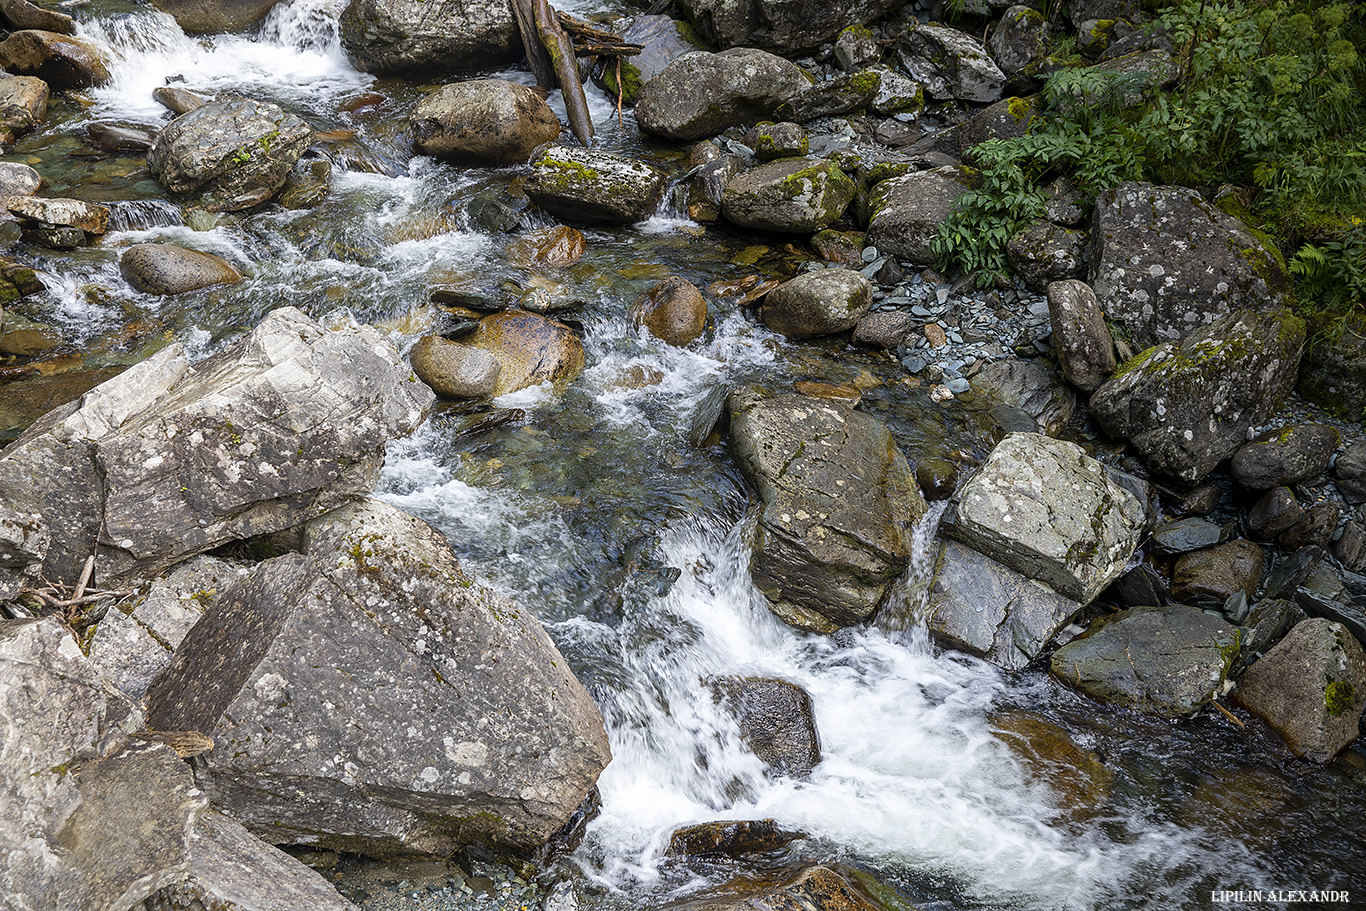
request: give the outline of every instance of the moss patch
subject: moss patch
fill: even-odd
[[[1329,717],[1338,717],[1350,711],[1355,707],[1356,695],[1354,687],[1348,681],[1333,681],[1328,683],[1325,689],[1325,704]]]

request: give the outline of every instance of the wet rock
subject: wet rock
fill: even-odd
[[[792,0],[740,0],[734,3],[723,0],[682,0],[681,8],[703,38],[720,48],[755,47],[786,55],[811,49],[834,38],[847,26],[871,22],[894,10],[899,5],[893,0],[836,0],[816,6]]]
[[[1264,599],[1253,606],[1239,625],[1248,631],[1243,651],[1243,663],[1250,664],[1283,638],[1292,627],[1306,618],[1305,612],[1292,601],[1280,599]]]
[[[871,215],[868,227],[868,242],[882,252],[913,263],[931,265],[939,261],[931,246],[941,223],[949,217],[959,196],[968,190],[974,178],[969,169],[947,166],[927,171],[907,174],[880,182],[872,188],[870,201]]]
[[[410,353],[410,361],[417,376],[441,398],[458,400],[490,397],[496,388],[501,371],[500,361],[490,352],[447,340],[439,336],[426,336],[418,341]]]
[[[1161,526],[1152,531],[1151,544],[1160,555],[1172,556],[1217,545],[1224,541],[1224,533],[1221,527],[1213,523],[1197,518],[1185,518]]]
[[[687,207],[690,218],[705,223],[713,223],[721,220],[723,195],[727,185],[747,167],[747,160],[735,155],[725,155],[718,159],[703,164],[688,185]]]
[[[404,852],[445,854],[470,843],[525,850],[545,843],[574,814],[610,757],[601,716],[533,615],[471,580],[461,571],[445,537],[422,521],[378,501],[362,499],[311,522],[302,531],[302,552],[264,561],[247,579],[228,590],[186,637],[148,694],[150,723],[160,729],[209,731],[219,746],[196,761],[197,780],[216,803],[251,830],[276,841],[381,855]]]
[[[1038,221],[1010,239],[1007,246],[1007,258],[1012,270],[1023,279],[1031,290],[1043,293],[1050,283],[1079,276],[1083,273],[1087,260],[1088,235],[1083,231],[1069,229],[1044,221]]]
[[[466,341],[469,346],[487,351],[499,361],[500,369],[493,396],[500,396],[546,382],[563,385],[579,375],[584,365],[584,350],[578,337],[568,326],[527,311],[502,311],[480,320],[479,327]]]
[[[1278,543],[1284,548],[1291,551],[1310,546],[1327,548],[1340,520],[1340,507],[1336,502],[1328,501],[1317,504],[1305,512],[1287,529],[1277,537]]]
[[[159,182],[172,193],[196,195],[199,206],[213,212],[236,211],[264,203],[283,187],[292,168],[312,141],[313,131],[302,120],[271,103],[242,98],[224,98],[207,103],[172,121],[162,130],[148,155],[148,167]]]
[[[1113,340],[1094,292],[1083,282],[1074,279],[1049,283],[1047,290],[1052,336],[1061,371],[1068,380],[1085,392],[1093,392],[1114,373],[1117,366]]]
[[[22,226],[22,236],[25,241],[36,245],[58,250],[73,250],[88,243],[89,237],[81,229],[70,226],[61,226],[40,222],[25,222]]]
[[[619,155],[587,149],[551,147],[534,162],[525,189],[532,201],[553,215],[572,221],[628,224],[643,220],[653,213],[661,199],[668,183],[666,175],[650,166]]]
[[[1357,521],[1349,520],[1342,526],[1342,533],[1338,540],[1333,542],[1332,551],[1334,557],[1350,572],[1361,573],[1366,571],[1366,531]]]
[[[982,553],[1082,603],[1088,603],[1122,572],[1136,546],[1144,521],[1144,506],[1135,496],[1115,483],[1100,465],[1075,445],[1036,434],[1010,434],[996,446],[977,474],[962,489],[953,536]]]
[[[1033,419],[1034,428],[1043,433],[1053,436],[1059,435],[1075,410],[1076,404],[1075,397],[1049,368],[1036,361],[1012,358],[990,363],[983,367],[973,379],[972,384],[977,391],[988,398],[1020,410]]]
[[[854,73],[844,74],[809,85],[777,108],[774,115],[801,123],[805,123],[824,118],[863,111],[868,108],[879,91],[881,76],[878,70],[869,69]]]
[[[1265,586],[1264,597],[1275,599],[1286,599],[1293,598],[1296,591],[1318,564],[1324,555],[1322,549],[1310,547],[1296,552],[1281,562]]]
[[[757,160],[765,162],[786,158],[799,158],[807,154],[809,147],[809,141],[805,130],[797,123],[785,122],[763,124],[750,129],[743,138],[743,143],[754,151]]]
[[[910,560],[913,527],[926,510],[907,461],[886,426],[876,419],[832,403],[798,396],[762,398],[749,389],[730,394],[731,450],[761,503],[750,573],[777,615],[797,627],[824,632],[867,619],[878,607],[891,584]]]
[[[26,29],[12,32],[0,44],[0,58],[9,72],[17,75],[37,77],[55,90],[104,86],[109,80],[110,76],[103,52],[92,42],[74,36],[34,29]]]
[[[378,74],[438,70],[472,71],[513,63],[523,54],[520,33],[510,4],[504,0],[417,0],[349,0],[339,18],[340,40],[348,55],[365,71]]]
[[[1249,512],[1247,518],[1248,531],[1254,537],[1263,540],[1271,540],[1293,526],[1302,518],[1304,511],[1297,501],[1292,491],[1287,487],[1276,487],[1264,494],[1254,505]]]
[[[93,147],[103,152],[114,154],[145,154],[153,145],[156,135],[156,129],[105,122],[93,122],[86,125],[85,132]]]
[[[1336,485],[1344,500],[1351,505],[1366,502],[1366,440],[1359,440],[1348,447],[1343,454],[1338,457],[1334,466]]]
[[[1282,640],[1247,670],[1232,697],[1236,703],[1266,721],[1286,742],[1294,754],[1324,765],[1357,737],[1361,715],[1366,703],[1366,661],[1360,645],[1342,625],[1320,618],[1311,618],[1296,625]]]
[[[844,71],[853,71],[876,62],[880,56],[876,35],[866,25],[851,25],[841,31],[834,42],[833,53],[837,65]]]
[[[862,253],[866,243],[865,234],[858,232],[827,229],[814,234],[811,240],[811,245],[822,259],[828,263],[859,268],[863,267]]]
[[[167,244],[137,244],[126,249],[119,259],[120,272],[135,288],[146,293],[160,295],[175,295],[219,284],[232,284],[241,280],[241,274],[227,261],[216,255]]]
[[[774,288],[765,299],[761,313],[763,321],[772,329],[794,339],[803,339],[838,333],[852,329],[869,310],[872,298],[872,284],[857,271],[839,268],[829,268],[807,272]]]
[[[154,89],[152,93],[153,99],[176,115],[186,114],[206,104],[206,99],[190,91],[176,87],[168,86],[162,86]]]
[[[1015,5],[1005,11],[987,41],[987,49],[1004,75],[1009,76],[1025,69],[1045,56],[1049,34],[1048,24],[1043,14],[1027,6]]]
[[[244,31],[260,23],[279,0],[153,0],[153,5],[174,17],[182,30],[188,34],[218,34]]]
[[[1221,545],[1183,554],[1177,561],[1173,571],[1172,594],[1177,601],[1206,598],[1222,603],[1235,593],[1242,592],[1250,599],[1254,595],[1261,580],[1263,561],[1263,551],[1257,544],[1244,539],[1238,539]]]
[[[1359,606],[1366,603],[1362,598],[1361,578],[1357,579],[1354,587],[1350,588],[1347,583],[1353,576],[1341,573],[1328,561],[1321,561],[1314,566],[1294,595],[1295,602],[1308,616],[1325,618],[1341,624],[1360,642],[1366,641],[1366,612]]]
[[[1227,318],[1237,307],[1270,312],[1286,305],[1290,285],[1274,252],[1269,249],[1239,220],[1209,205],[1192,189],[1127,182],[1097,197],[1092,234],[1094,245],[1090,282],[1106,315],[1120,326],[1137,349],[1183,338],[1203,326]]]
[[[680,828],[672,833],[666,854],[687,856],[708,855],[722,855],[732,857],[773,852],[781,849],[792,841],[805,837],[803,833],[784,829],[771,819],[709,822]]]
[[[1077,744],[1065,729],[1035,714],[1025,711],[1012,710],[993,714],[990,718],[992,736],[1004,743],[1021,763],[1028,778],[1053,792],[1066,819],[1088,818],[1102,807],[1110,795],[1115,775],[1098,754]]]
[[[184,911],[188,909],[211,909],[215,911],[281,911],[285,908],[307,908],[311,911],[356,911],[356,907],[339,895],[334,887],[319,874],[291,856],[253,836],[241,825],[220,813],[209,812],[202,817],[191,838],[189,867],[185,880],[164,888],[147,899],[144,911]]]
[[[368,326],[326,330],[292,307],[273,310],[252,332],[192,369],[180,345],[171,345],[70,404],[42,418],[0,456],[0,489],[17,491],[41,503],[46,514],[58,520],[44,571],[52,579],[75,579],[97,535],[101,581],[109,582],[152,573],[225,542],[290,527],[374,487],[388,439],[411,432],[424,419],[432,397],[390,345]]]
[[[12,196],[31,196],[37,193],[46,183],[32,167],[12,162],[0,162],[0,199],[7,199]],[[4,295],[0,293],[0,301],[5,301]],[[7,275],[6,280],[13,284]]]
[[[41,124],[46,117],[49,94],[49,86],[41,79],[30,76],[0,76],[0,129],[16,134],[25,132]]]
[[[1263,424],[1275,411],[1294,380],[1304,340],[1303,322],[1286,310],[1264,316],[1240,310],[1187,335],[1182,341],[1160,344],[1125,362],[1117,373],[1091,396],[1091,412],[1109,436],[1129,439],[1153,469],[1191,484],[1202,480],[1221,460],[1233,454],[1246,440],[1247,429]]]
[[[664,906],[669,911],[793,911],[797,909],[816,911],[884,911],[883,906],[867,895],[864,890],[828,866],[819,865],[807,868],[784,884],[776,886],[756,885],[739,893]]]
[[[0,304],[7,304],[45,289],[44,285],[31,268],[0,257]],[[4,325],[4,311],[0,308],[0,330]],[[0,169],[0,184],[7,178],[5,172]],[[15,175],[17,179],[22,179],[21,175]]]
[[[293,164],[280,195],[280,204],[289,209],[303,209],[312,208],[322,203],[331,192],[333,167],[329,158],[306,155]]]
[[[92,234],[103,234],[108,228],[109,211],[107,207],[74,199],[17,196],[9,198],[4,202],[9,212],[21,218],[49,225],[76,228]]]
[[[1150,565],[1142,564],[1123,575],[1106,591],[1106,598],[1122,607],[1164,606],[1170,602],[1165,578]]]
[[[916,328],[916,321],[911,314],[900,311],[869,313],[860,319],[853,332],[853,340],[860,344],[887,349],[893,349],[905,343]]]
[[[976,655],[1008,670],[1019,670],[1039,655],[1046,643],[1081,609],[1081,604],[953,540],[944,541],[937,560],[931,592],[926,607],[926,619],[930,633],[940,644]]]
[[[672,277],[659,284],[633,302],[630,308],[630,316],[635,325],[644,326],[656,337],[672,345],[685,346],[701,336],[706,324],[707,304],[696,286],[679,277]]]
[[[1180,605],[1132,608],[1093,623],[1086,633],[1059,649],[1052,658],[1052,672],[1065,682],[1102,701],[1122,704],[1153,715],[1174,716],[1192,713],[1217,695],[1240,650],[1240,632],[1222,620],[1190,606]]]
[[[478,79],[445,85],[423,98],[409,118],[416,146],[426,154],[464,163],[518,164],[526,162],[536,148],[557,139],[562,127],[554,112],[534,88],[499,79]]]
[[[664,70],[642,88],[635,112],[639,126],[644,132],[674,141],[690,141],[711,137],[729,128],[772,118],[778,106],[808,86],[812,80],[799,67],[779,57],[754,48],[736,48],[716,54],[699,51],[684,54],[672,60]]]
[[[1356,421],[1366,420],[1366,316],[1355,314],[1322,313],[1312,318],[1308,336],[1311,341],[1306,352],[1297,387],[1303,397],[1321,406],[1331,414],[1344,419]]]
[[[821,760],[820,747],[810,696],[800,686],[781,679],[758,677],[720,677],[711,682],[714,695],[735,717],[746,746],[776,774],[800,778],[806,777]]]
[[[809,233],[825,228],[842,215],[855,194],[855,185],[834,162],[792,158],[767,163],[741,173],[727,184],[722,196],[722,212],[727,220],[742,227],[778,232]]]
[[[582,232],[566,225],[529,232],[521,236],[508,247],[507,254],[509,261],[520,268],[532,271],[543,269],[562,269],[577,263],[587,250],[587,242]]]
[[[920,461],[915,470],[917,484],[928,501],[937,501],[947,499],[955,492],[959,479],[958,467],[951,462],[941,459],[928,459]]]
[[[67,35],[76,35],[76,22],[71,16],[38,5],[25,0],[0,0],[0,16],[10,30],[38,30]]]
[[[7,315],[3,324],[4,331],[0,338],[0,354],[24,357],[37,357],[67,344],[67,338],[55,327],[20,317],[11,312]],[[18,395],[11,391],[9,395]]]
[[[624,42],[641,45],[641,53],[635,56],[620,58],[620,96],[624,105],[634,105],[638,99],[642,86],[661,72],[676,57],[693,50],[706,50],[705,45],[689,24],[666,15],[647,15],[636,16],[620,34]],[[613,99],[619,95],[615,67],[608,67],[595,80]]]
[[[1274,487],[1291,485],[1316,476],[1327,470],[1338,445],[1338,432],[1330,426],[1322,424],[1300,424],[1267,431],[1239,448],[1230,461],[1234,479],[1251,490],[1267,490]]]
[[[923,86],[928,94],[937,99],[957,99],[982,103],[990,103],[1000,98],[1005,76],[983,47],[969,35],[943,25],[920,25],[902,36],[896,47],[897,56],[905,73]]]

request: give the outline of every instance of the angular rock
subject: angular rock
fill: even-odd
[[[836,0],[818,5],[792,0],[682,0],[681,8],[700,34],[710,43],[722,48],[756,47],[786,55],[811,49],[835,37],[847,26],[871,22],[894,10],[899,5],[893,0]]]
[[[51,542],[51,534],[40,512],[36,502],[19,498],[9,491],[0,493],[0,602],[7,601],[17,596],[25,585],[36,582]]]
[[[1319,503],[1307,510],[1287,529],[1277,537],[1277,542],[1285,549],[1291,551],[1306,547],[1327,548],[1333,535],[1337,529],[1341,514],[1340,505],[1333,501]]]
[[[799,123],[806,123],[823,118],[864,111],[869,107],[879,91],[881,79],[879,70],[868,69],[853,73],[844,74],[812,84],[782,104],[775,110],[775,115]]]
[[[1291,485],[1316,476],[1327,470],[1338,444],[1338,433],[1332,426],[1321,424],[1300,424],[1267,431],[1240,447],[1230,460],[1233,477],[1245,487],[1254,490],[1267,490],[1275,487]]]
[[[625,105],[635,105],[642,87],[662,71],[674,58],[690,51],[707,49],[696,33],[685,21],[676,20],[667,15],[645,15],[636,16],[620,34],[624,42],[641,45],[641,53],[635,56],[620,58],[620,87],[618,86],[614,67],[606,67],[601,76],[595,77],[597,83],[614,99],[619,93]]]
[[[1086,633],[1060,648],[1052,658],[1052,672],[1067,683],[1100,700],[1125,705],[1154,715],[1177,716],[1192,713],[1217,695],[1240,650],[1241,632],[1220,619],[1186,605],[1132,608],[1093,623]]]
[[[0,129],[16,133],[25,132],[41,124],[46,117],[49,94],[49,87],[43,80],[30,76],[0,76]]]
[[[727,184],[721,199],[722,211],[726,219],[742,227],[778,232],[812,233],[828,226],[842,215],[855,194],[854,182],[833,162],[791,158],[767,163],[741,173]]]
[[[934,580],[926,607],[926,620],[931,635],[943,645],[973,654],[1007,670],[1020,670],[1040,654],[1046,644],[1062,629],[1081,608],[1081,604],[955,541],[945,539],[935,566]]]
[[[700,337],[705,328],[708,305],[695,285],[679,277],[671,277],[634,300],[629,311],[633,324],[647,328],[655,337],[675,346],[685,346]]]
[[[93,234],[103,234],[107,230],[109,211],[107,207],[75,199],[45,198],[26,196],[16,196],[6,199],[5,204],[9,212],[22,218],[57,226],[72,227]]]
[[[1291,601],[1276,599],[1265,599],[1253,606],[1246,617],[1238,623],[1249,632],[1243,647],[1243,662],[1246,666],[1259,659],[1265,652],[1282,639],[1293,626],[1307,618],[1305,612]]]
[[[137,289],[146,293],[160,295],[175,295],[219,284],[231,284],[241,280],[241,274],[227,261],[216,255],[167,244],[137,244],[126,249],[120,257],[119,265],[121,274]]]
[[[1011,76],[1045,57],[1049,32],[1048,24],[1043,14],[1027,6],[1015,5],[1005,11],[987,41],[987,49],[1004,75]]]
[[[536,314],[521,310],[496,313],[481,320],[478,329],[465,340],[469,346],[486,351],[498,360],[500,368],[492,395],[500,396],[546,382],[563,385],[579,375],[584,365],[584,349],[578,336],[567,326]]]
[[[535,161],[525,187],[527,195],[539,206],[554,215],[572,221],[629,224],[644,220],[656,209],[668,183],[666,175],[650,166],[619,155],[591,150],[556,146],[549,149]]]
[[[982,103],[990,103],[1000,98],[1005,75],[982,46],[970,36],[945,25],[918,25],[903,35],[896,46],[897,57],[905,73],[923,86],[928,94],[937,99],[957,99]]]
[[[1104,468],[1075,445],[1036,434],[1011,433],[999,443],[977,473],[962,490],[953,536],[977,550],[1085,605],[1121,574],[1137,544],[1144,520],[1144,504],[1109,477]]]
[[[1046,287],[1053,341],[1061,371],[1068,380],[1087,393],[1093,392],[1113,374],[1117,367],[1114,343],[1095,294],[1084,282],[1073,280],[1052,282]]]
[[[747,160],[737,155],[724,155],[716,159],[703,163],[688,185],[687,206],[689,217],[704,223],[718,222],[721,218],[721,206],[725,187],[748,166]]]
[[[876,35],[864,25],[851,25],[842,30],[835,41],[833,51],[836,63],[842,70],[852,71],[876,62],[880,56]]]
[[[1304,514],[1303,508],[1299,506],[1294,494],[1288,487],[1277,487],[1269,491],[1257,501],[1249,512],[1247,518],[1248,530],[1254,537],[1264,540],[1271,540],[1296,524]]]
[[[1122,607],[1164,606],[1172,601],[1169,596],[1165,577],[1150,565],[1144,563],[1125,573],[1106,592],[1105,598]]]
[[[176,115],[186,114],[207,103],[205,98],[187,90],[171,86],[159,86],[153,90],[152,98]]]
[[[75,35],[77,30],[75,21],[71,16],[51,10],[25,0],[0,0],[0,15],[11,30],[22,30],[33,29],[67,35]]]
[[[1357,521],[1349,520],[1342,526],[1342,535],[1333,543],[1332,554],[1349,572],[1360,573],[1366,571],[1366,530]]]
[[[499,79],[476,79],[446,85],[427,95],[413,111],[409,119],[416,144],[423,153],[459,162],[503,164],[525,163],[535,149],[558,138],[561,128],[559,120],[544,99],[531,87]]]
[[[1091,412],[1109,436],[1128,439],[1154,470],[1189,483],[1198,483],[1223,459],[1231,455],[1246,441],[1248,429],[1267,422],[1293,383],[1304,341],[1304,322],[1287,311],[1260,316],[1249,311],[1237,311],[1186,336],[1182,341],[1165,343],[1145,351],[1121,365],[1120,370],[1094,393],[1090,401]]]
[[[311,522],[303,529],[302,552],[265,561],[245,580],[228,591],[187,636],[149,693],[149,719],[154,727],[211,732],[219,747],[197,760],[199,786],[249,829],[275,841],[384,855],[397,852],[445,854],[470,843],[525,850],[545,843],[575,813],[611,756],[600,714],[532,613],[464,576],[444,536],[420,520],[378,501],[364,499]]]
[[[920,84],[900,73],[880,65],[876,69],[880,77],[879,85],[870,106],[873,112],[886,117],[901,115],[917,116],[926,106],[925,90]]]
[[[1290,284],[1274,251],[1265,247],[1243,222],[1209,205],[1192,189],[1127,182],[1097,197],[1093,220],[1090,282],[1107,317],[1121,326],[1136,350],[1182,338],[1199,328],[1228,316],[1235,307],[1269,312],[1287,305]]]
[[[82,88],[104,86],[111,77],[103,53],[93,42],[69,35],[35,29],[25,29],[12,32],[0,44],[0,60],[9,72],[17,75],[38,77],[54,89]]]
[[[778,851],[792,841],[805,837],[802,833],[783,829],[772,818],[759,820],[714,822],[682,827],[672,833],[666,854],[672,855],[695,856],[720,855],[732,857]]]
[[[1038,95],[1026,98],[1010,97],[994,103],[981,110],[953,131],[959,153],[971,163],[974,158],[972,151],[976,146],[989,140],[1017,138],[1026,135],[1036,119],[1042,111],[1043,101]]]
[[[904,344],[916,328],[916,321],[911,314],[899,311],[869,313],[859,320],[853,332],[853,340],[860,344],[888,349]]]
[[[1085,232],[1066,228],[1044,221],[1038,221],[1010,239],[1007,245],[1007,258],[1012,270],[1023,279],[1031,290],[1042,293],[1050,283],[1082,275],[1086,265],[1088,238]]]
[[[637,121],[642,131],[674,141],[690,141],[711,137],[729,128],[772,118],[778,106],[806,88],[812,82],[802,69],[780,57],[752,48],[734,48],[717,54],[701,51],[686,53],[672,60],[665,69],[642,88],[635,110]]]
[[[1284,638],[1246,671],[1233,694],[1234,702],[1266,721],[1283,738],[1294,754],[1325,765],[1358,736],[1361,715],[1366,704],[1366,658],[1358,641],[1341,625],[1322,618],[1310,618],[1298,624]]]
[[[1359,440],[1347,448],[1336,460],[1333,468],[1337,487],[1346,502],[1350,504],[1358,504],[1366,502],[1366,440]]]
[[[830,402],[789,395],[766,400],[746,390],[730,395],[731,450],[761,503],[750,573],[776,613],[790,624],[822,633],[867,619],[878,607],[891,584],[910,560],[913,527],[927,509],[906,460],[884,423]]]
[[[1076,408],[1075,396],[1048,367],[1037,361],[1011,358],[992,362],[983,367],[973,379],[973,387],[982,395],[1019,411],[1033,420],[1033,428],[1050,436],[1056,436],[1060,434]]]
[[[872,284],[859,272],[841,268],[828,268],[806,272],[776,287],[765,298],[761,313],[762,320],[772,329],[794,339],[804,339],[843,332],[853,328],[868,311],[872,301]]]
[[[440,398],[457,400],[485,398],[493,395],[501,373],[501,363],[491,352],[451,341],[439,336],[425,336],[416,343],[410,354],[413,370]]]
[[[1217,525],[1199,518],[1189,517],[1164,524],[1153,530],[1150,541],[1155,551],[1161,556],[1174,556],[1218,545],[1224,542],[1224,529]]]
[[[958,197],[968,190],[974,178],[969,170],[961,167],[948,166],[926,171],[907,174],[877,183],[872,189],[870,203],[872,213],[868,227],[868,242],[883,253],[921,265],[932,265],[939,260],[930,245],[940,226],[952,213]]]
[[[430,71],[472,71],[514,63],[523,53],[520,34],[509,0],[350,0],[339,17],[341,45],[362,70],[377,74]]]
[[[197,194],[200,206],[210,211],[237,211],[265,202],[283,187],[295,163],[312,141],[313,131],[304,121],[271,103],[236,97],[213,100],[171,121],[158,136],[148,156],[148,167],[159,182],[174,194]]]
[[[153,5],[174,17],[177,23],[186,34],[219,34],[243,31],[259,24],[280,0],[153,0]]]
[[[311,208],[321,204],[331,192],[333,168],[331,161],[327,158],[306,153],[292,167],[280,194],[279,200],[281,205],[289,209],[300,209]]]
[[[721,677],[712,681],[713,694],[736,718],[743,741],[775,774],[804,779],[821,760],[820,745],[809,694],[800,686],[781,679],[756,677]]]
[[[1303,397],[1322,406],[1328,413],[1347,420],[1366,421],[1366,316],[1352,312],[1344,314],[1334,312],[1320,314],[1312,318],[1308,335],[1310,341],[1301,370],[1297,388]]]
[[[788,158],[800,158],[808,154],[809,148],[809,140],[806,131],[797,123],[785,121],[776,123],[765,123],[750,129],[743,138],[742,142],[754,151],[755,157],[759,162],[768,162]]]
[[[1205,598],[1221,603],[1240,591],[1251,600],[1261,580],[1263,563],[1263,551],[1258,545],[1243,538],[1217,546],[1185,553],[1177,561],[1173,572],[1172,595],[1178,602]]]

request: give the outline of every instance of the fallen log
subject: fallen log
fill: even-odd
[[[590,146],[593,138],[593,126],[580,76],[574,47],[572,42],[553,14],[547,0],[533,0],[536,27],[541,43],[548,55],[561,88],[571,131],[583,146]]]
[[[534,0],[511,0],[512,6],[525,52],[529,67],[539,86],[549,89],[555,88],[556,82],[554,71],[549,57],[541,42],[535,19]]]

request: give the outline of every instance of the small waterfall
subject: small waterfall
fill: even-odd
[[[181,207],[166,200],[149,199],[145,200],[113,201],[109,205],[110,212],[108,230],[112,232],[121,231],[142,231],[158,227],[180,226],[184,224]]]
[[[949,500],[929,502],[927,510],[916,525],[913,534],[911,559],[905,572],[897,579],[874,620],[874,625],[891,639],[918,646],[925,641],[925,610],[933,580],[934,566],[938,552],[938,530]]]
[[[283,47],[288,47],[342,57],[338,24],[338,18],[346,4],[346,0],[287,0],[274,6],[259,28],[258,40]]]

